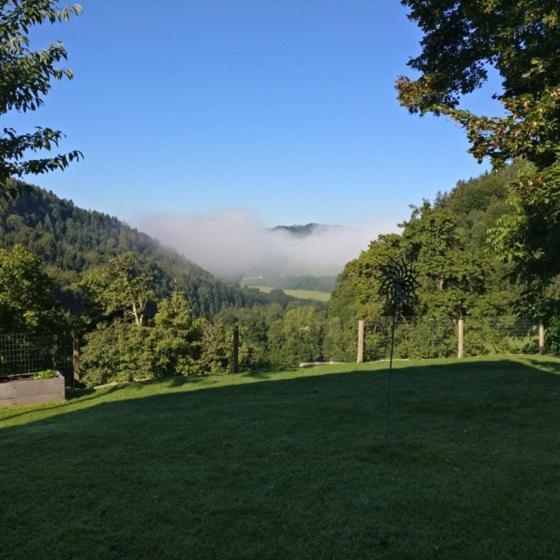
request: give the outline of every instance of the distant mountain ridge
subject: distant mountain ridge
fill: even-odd
[[[302,225],[280,225],[270,228],[270,231],[277,232],[283,231],[298,237],[306,237],[316,233],[328,231],[349,229],[344,226],[336,225],[330,225],[315,223],[309,223]]]

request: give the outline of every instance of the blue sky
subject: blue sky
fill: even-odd
[[[408,207],[484,170],[469,154],[463,132],[447,120],[409,115],[397,102],[393,83],[399,74],[407,73],[406,60],[419,52],[419,32],[397,0],[160,0],[82,0],[83,15],[67,24],[41,28],[33,34],[36,47],[61,37],[70,53],[69,65],[75,72],[75,80],[56,84],[39,113],[9,116],[4,122],[19,129],[36,125],[59,127],[68,135],[64,148],[80,148],[86,159],[62,173],[36,177],[32,181],[89,208],[103,210],[134,223],[139,215],[154,212],[207,212],[229,207],[247,208],[268,223],[353,223],[369,218],[395,222],[408,216]],[[471,101],[475,109],[487,110],[489,105],[480,94]]]

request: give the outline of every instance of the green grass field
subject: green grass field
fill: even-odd
[[[324,302],[329,301],[331,295],[330,292],[310,290],[288,289],[282,290],[285,294],[298,299],[320,301]],[[264,293],[270,293],[272,290],[272,288],[268,286],[255,285],[250,287],[258,290]]]
[[[394,376],[390,438],[386,446],[383,439],[387,363],[325,367],[287,372],[186,379],[181,378],[103,389],[55,405],[3,410],[0,414],[0,556],[4,559],[331,559],[555,559],[560,558],[560,359],[528,357],[455,361],[399,362]]]

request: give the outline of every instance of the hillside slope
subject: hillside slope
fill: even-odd
[[[106,263],[117,254],[132,250],[147,260],[158,265],[162,272],[158,288],[163,293],[168,292],[174,280],[184,289],[195,314],[210,317],[224,307],[254,305],[269,303],[270,297],[256,291],[219,281],[209,273],[172,250],[164,247],[156,240],[109,215],[79,208],[72,201],[59,198],[54,194],[40,188],[28,186],[19,196],[5,205],[0,212],[0,247],[9,248],[18,242],[42,258],[62,286],[77,279],[80,272],[90,267]]]
[[[303,225],[298,224],[292,225],[280,225],[270,228],[270,231],[275,232],[284,232],[300,238],[307,237],[319,233],[323,233],[333,231],[338,231],[348,229],[344,226],[336,225],[330,225],[315,223],[308,223]]]
[[[448,318],[467,317],[494,317],[521,313],[518,305],[521,286],[511,274],[510,265],[504,262],[489,243],[488,233],[509,210],[506,200],[507,186],[516,175],[518,168],[515,164],[498,172],[488,173],[459,183],[447,193],[438,195],[433,203],[426,202],[413,209],[410,219],[401,224],[402,231],[398,234],[381,235],[356,259],[348,263],[339,277],[329,305],[329,319],[334,329],[326,352],[332,360],[352,359],[351,342],[355,337],[356,321],[391,314],[380,286],[379,270],[391,259],[407,255],[410,261],[413,255],[417,281],[416,296],[402,314],[408,317],[440,317],[444,323]],[[443,341],[446,337],[437,333],[426,323],[425,332],[416,343],[426,357],[451,354],[455,348],[444,348]],[[372,330],[368,344],[369,349],[376,347],[375,334]]]

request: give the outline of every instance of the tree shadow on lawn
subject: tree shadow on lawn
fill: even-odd
[[[193,377],[179,376],[156,378],[134,382],[125,382],[100,389],[87,388],[67,391],[67,401],[45,406],[31,406],[13,410],[7,409],[1,410],[0,423],[22,416],[33,416],[44,410],[49,412],[64,409],[70,412],[77,411],[82,403],[93,405],[106,398],[120,397],[124,400],[139,398],[134,394],[149,391],[150,386],[157,387],[163,394],[168,389],[191,389],[202,390],[196,385],[204,385],[203,390],[217,390],[232,389],[237,386],[236,379],[282,382],[291,381],[299,382],[309,379],[322,380],[340,375],[346,382],[351,375],[374,375],[376,389],[385,392],[384,377],[387,372],[387,367],[368,370],[366,364],[359,369],[352,369],[339,373],[328,371],[318,371],[314,368],[302,369],[294,368],[271,372],[264,370],[219,376],[199,376]],[[534,359],[525,356],[522,360],[473,360],[441,363],[396,362],[394,372],[398,379],[402,373],[408,380],[415,376],[420,376],[423,384],[433,385],[433,380],[425,375],[435,373],[438,377],[438,385],[439,389],[452,387],[457,390],[462,389],[472,393],[470,382],[456,384],[455,377],[476,373],[480,368],[493,371],[493,380],[498,375],[507,377],[508,385],[513,381],[512,371],[521,367],[523,371],[528,366],[542,372],[560,374],[560,361],[553,361],[546,358]],[[414,394],[421,386],[406,384],[400,388],[401,395]],[[287,373],[300,373],[296,379],[285,379],[280,376]],[[220,386],[221,380],[232,381],[231,385]],[[491,383],[487,388],[496,389],[495,384]],[[526,379],[526,370],[519,380]],[[247,384],[255,388],[258,384]],[[446,370],[442,377],[442,368]],[[151,398],[156,395],[146,395]]]
[[[185,378],[177,377],[116,386],[52,406],[27,408],[22,411],[4,415],[0,420],[1,434],[8,437],[13,430],[24,430],[38,423],[70,433],[75,425],[91,426],[92,434],[102,434],[126,426],[126,431],[120,435],[125,438],[135,429],[141,430],[146,419],[161,421],[163,432],[167,426],[171,433],[188,432],[198,426],[202,431],[220,427],[222,421],[225,431],[230,426],[241,427],[244,419],[271,428],[270,436],[281,435],[287,425],[291,425],[295,435],[304,432],[310,421],[327,428],[349,419],[363,421],[371,440],[380,440],[386,411],[386,369],[369,371],[360,369],[339,373],[305,371],[304,375],[294,378],[275,378],[274,374],[239,374],[242,378],[259,380],[235,384],[235,376],[227,376],[233,384],[220,385],[220,377]],[[557,402],[560,389],[560,363],[548,361],[524,359],[524,360],[469,361],[443,364],[403,365],[394,370],[394,386],[392,395],[391,412],[395,436],[416,439],[421,427],[420,418],[448,416],[453,419],[487,413],[509,412]],[[7,426],[6,422],[26,415],[30,417],[28,423],[18,421],[16,426]],[[183,417],[189,424],[179,424]],[[483,414],[478,420],[487,419]]]
[[[101,399],[105,396],[116,392],[125,388],[125,385],[117,385],[105,388],[101,391],[97,391],[93,389],[67,390],[66,395],[66,400],[53,403],[47,403],[43,405],[31,405],[22,407],[10,408],[0,408],[0,429],[2,426],[2,422],[22,417],[35,415],[39,412],[66,409],[71,410],[75,408],[76,401],[79,399],[80,404]]]
[[[10,505],[0,516],[4,528],[0,548],[7,551],[6,557],[40,558],[46,548],[55,557],[179,558],[188,553],[195,558],[349,558],[433,555],[434,547],[455,558],[469,541],[488,547],[488,534],[500,535],[499,551],[519,551],[519,538],[533,542],[531,532],[538,523],[546,545],[560,513],[551,484],[556,481],[558,434],[560,377],[552,374],[536,375],[535,366],[517,361],[499,360],[397,368],[395,374],[389,445],[383,446],[386,377],[383,370],[319,374],[309,371],[302,377],[198,388],[192,379],[166,381],[176,388],[193,384],[194,390],[143,395],[149,385],[129,386],[131,398],[102,402],[0,430],[3,502]],[[534,523],[527,524],[526,511],[533,511]]]
[[[163,377],[146,380],[118,383],[97,388],[81,388],[77,389],[67,388],[65,401],[42,405],[33,405],[15,408],[0,408],[0,429],[3,423],[1,422],[25,416],[33,416],[43,411],[63,411],[71,412],[77,410],[82,403],[95,404],[95,401],[102,400],[107,397],[123,396],[126,401],[126,392],[135,391],[151,384],[157,384],[164,390],[168,388],[176,388],[203,382],[207,377],[202,376],[196,377],[176,376],[172,377]],[[132,395],[127,398],[134,398]]]

